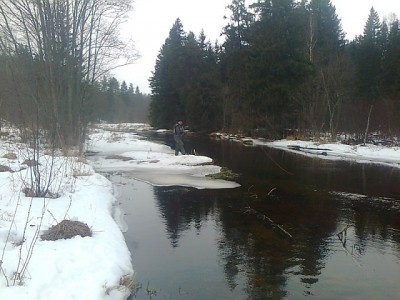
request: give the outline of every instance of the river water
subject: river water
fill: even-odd
[[[134,179],[134,174],[127,172],[116,172],[105,174],[114,184],[128,227],[125,238],[132,255],[133,266],[136,272],[137,290],[131,299],[300,299],[308,297],[316,299],[400,299],[400,169],[350,162],[321,160],[265,147],[246,147],[236,142],[218,141],[197,137],[186,141],[186,150],[212,157],[217,165],[228,167],[241,176],[238,180],[242,187],[228,190],[202,190],[176,186],[170,187],[155,187]],[[170,139],[157,138],[168,144]]]

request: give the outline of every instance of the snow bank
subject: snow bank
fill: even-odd
[[[98,154],[89,158],[93,167],[97,170],[103,172],[120,171],[130,172],[134,178],[156,185],[168,186],[173,185],[187,186],[201,189],[206,188],[212,189],[233,188],[240,186],[237,183],[223,180],[214,180],[205,176],[211,174],[218,173],[221,168],[213,164],[212,159],[204,156],[186,155],[175,156],[173,150],[168,146],[153,142],[148,141],[134,133],[128,132],[108,132],[101,130],[97,130],[91,134],[90,142],[87,149]]]
[[[1,140],[0,165],[7,167],[13,171],[0,173],[0,268],[0,299],[39,299],[126,299],[130,291],[120,284],[120,279],[126,275],[133,279],[133,271],[130,254],[121,231],[112,217],[115,200],[111,183],[104,177],[94,172],[92,166],[79,162],[76,158],[59,156],[54,159],[46,155],[41,156],[40,161],[41,179],[44,184],[49,178],[51,165],[53,165],[53,173],[50,184],[50,191],[55,195],[59,195],[55,199],[26,197],[22,191],[30,185],[32,173],[31,168],[24,161],[32,156],[32,152],[22,144]],[[78,236],[67,240],[43,241],[38,238],[46,229],[62,221],[63,219],[76,220],[86,223],[92,229],[93,237],[83,237]]]

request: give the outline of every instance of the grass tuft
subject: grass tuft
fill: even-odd
[[[225,167],[222,167],[219,173],[205,175],[213,179],[219,179],[231,181],[237,180],[240,176],[240,174],[236,173],[235,173],[231,170]]]
[[[61,239],[69,239],[78,235],[82,236],[80,237],[92,236],[92,232],[88,225],[84,223],[79,221],[64,220],[57,224],[51,227],[40,236],[42,240],[49,240],[53,241]]]

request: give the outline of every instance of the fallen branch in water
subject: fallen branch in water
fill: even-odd
[[[272,188],[267,194],[267,196],[271,196],[271,194],[278,188]],[[258,195],[254,193],[249,196],[251,198],[256,198],[257,200],[258,196]],[[250,192],[250,190],[255,186],[251,185],[248,189],[247,191]]]
[[[352,259],[357,266],[361,267],[361,265],[356,259],[355,255],[348,250],[346,246],[347,240],[347,229],[352,226],[346,226],[345,228],[336,234],[336,235],[341,243],[341,245],[343,249]]]
[[[285,169],[272,158],[270,154],[268,154],[268,153],[263,147],[262,149],[263,151],[268,158],[277,166],[283,171],[288,174],[290,175],[294,175],[294,174],[290,172]]]
[[[293,236],[282,227],[281,225],[277,224],[270,218],[264,214],[261,213],[254,209],[249,206],[247,208],[246,206],[243,212],[243,213],[251,215],[255,215],[258,219],[260,219],[264,221],[268,221],[272,227],[276,227],[277,228],[287,236],[292,239],[293,239]]]
[[[272,188],[268,193],[267,195],[269,196],[270,195],[276,190],[276,188]]]
[[[346,226],[343,230],[337,233],[336,235],[343,245],[344,246],[346,245],[347,233],[347,229],[351,226]]]

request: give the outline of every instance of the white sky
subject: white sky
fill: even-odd
[[[141,53],[141,57],[135,64],[118,69],[114,73],[119,81],[125,80],[128,84],[133,83],[134,87],[138,86],[143,93],[150,93],[148,79],[154,69],[155,62],[160,49],[164,43],[175,20],[179,17],[186,32],[193,31],[197,36],[203,28],[209,40],[213,43],[220,38],[220,34],[227,21],[222,18],[227,12],[226,7],[232,0],[134,0],[133,6],[134,10],[125,28],[124,35],[131,37],[135,41],[137,50]],[[331,0],[332,4],[336,7],[337,13],[342,22],[343,29],[347,34],[347,39],[352,39],[357,35],[361,34],[370,9],[373,5],[381,18],[391,13],[400,14],[400,0]],[[248,4],[254,2],[247,0]]]

